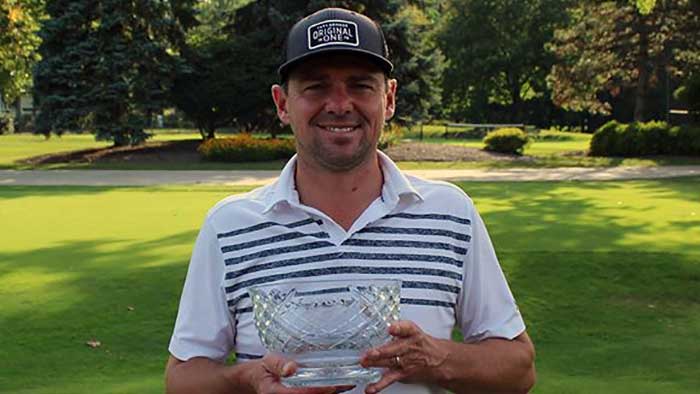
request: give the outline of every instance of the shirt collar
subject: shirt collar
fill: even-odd
[[[409,202],[416,202],[424,200],[422,196],[411,184],[407,178],[387,155],[378,150],[379,161],[383,172],[384,182],[382,189],[382,198],[385,203],[390,203],[395,205],[404,198]],[[279,178],[271,186],[271,191],[267,195],[265,199],[265,209],[263,213],[266,213],[282,202],[291,205],[299,205],[299,196],[296,190],[295,181],[295,171],[297,159],[295,154],[287,163],[281,172]]]

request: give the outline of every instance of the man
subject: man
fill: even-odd
[[[388,157],[377,151],[377,143],[385,121],[393,116],[397,82],[389,78],[392,68],[381,29],[370,18],[342,9],[324,9],[301,20],[289,31],[285,63],[278,69],[283,83],[271,88],[279,119],[293,128],[298,154],[287,164],[275,184],[223,200],[209,212],[195,244],[171,345],[166,380],[168,393],[331,393],[351,389],[353,393],[440,393],[448,390],[458,393],[526,393],[534,383],[534,351],[483,224],[470,199],[457,186],[405,177]],[[364,388],[332,387],[293,389],[280,385],[280,377],[294,374],[296,364],[265,352],[254,326],[248,286],[292,279],[321,279],[402,278],[401,321],[388,328],[394,340],[363,355],[362,365],[387,368],[381,380]],[[463,330],[464,344],[450,340],[454,325]],[[231,351],[236,353],[237,363],[229,366],[224,363]]]

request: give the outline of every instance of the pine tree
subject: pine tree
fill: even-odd
[[[176,47],[178,24],[172,7],[181,3],[176,1],[141,0],[127,1],[111,0],[85,1],[49,0],[46,8],[51,18],[43,26],[44,43],[41,48],[42,60],[36,71],[36,91],[40,100],[38,130],[43,133],[93,129],[98,139],[111,140],[117,145],[138,144],[148,137],[144,130],[152,114],[165,107],[177,64],[176,58],[167,51]]]
[[[94,82],[92,89],[89,93],[93,106],[95,132],[98,139],[113,140],[116,146],[142,143],[148,136],[144,130],[148,123],[152,114],[166,106],[171,83],[175,73],[175,59],[168,54],[168,35],[170,26],[167,20],[167,9],[165,3],[153,0],[139,0],[126,2],[119,0],[101,0],[99,8],[100,22],[96,32],[98,47],[98,58],[92,78]]]
[[[34,74],[34,90],[39,104],[35,132],[49,136],[52,132],[58,134],[68,131],[84,131],[93,106],[87,94],[91,87],[90,76],[94,71],[97,48],[94,32],[94,24],[97,19],[95,2],[88,0],[54,0],[47,2],[46,8],[49,18],[43,23],[41,31],[42,43],[39,49],[42,60],[37,64]]]

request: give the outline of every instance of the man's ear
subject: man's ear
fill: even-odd
[[[287,110],[287,95],[284,90],[283,87],[277,84],[274,84],[271,89],[272,98],[275,104],[276,108],[277,115],[281,122],[285,125],[289,125],[289,116]]]
[[[389,79],[387,82],[386,103],[385,110],[385,119],[388,120],[392,118],[395,112],[396,97],[397,81],[396,79]]]

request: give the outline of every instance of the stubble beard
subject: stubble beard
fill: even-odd
[[[314,139],[308,146],[297,140],[297,149],[308,153],[309,158],[320,167],[331,172],[337,173],[350,171],[360,166],[371,158],[373,153],[376,152],[378,141],[372,141],[368,138],[363,138],[355,151],[350,155],[343,155],[335,154],[325,147],[319,139]]]

